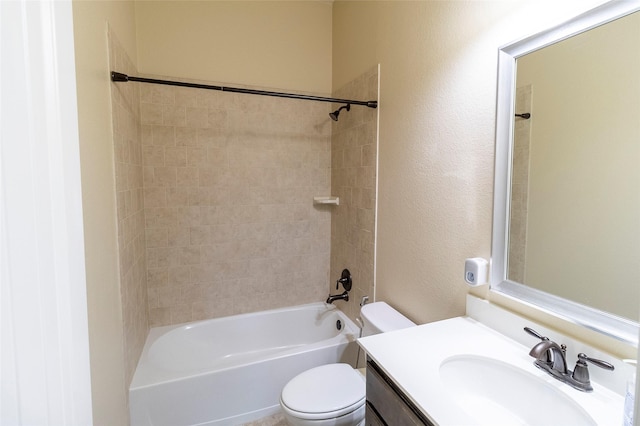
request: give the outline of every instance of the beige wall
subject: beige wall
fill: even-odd
[[[518,59],[518,85],[531,84],[534,90],[531,151],[530,202],[528,211],[527,268],[523,282],[536,288],[634,320],[638,319],[640,288],[637,280],[628,272],[640,269],[640,194],[638,187],[640,172],[636,162],[640,157],[640,62],[640,14],[637,13]]]
[[[140,1],[135,4],[138,40],[138,68],[140,72],[179,78],[187,78],[223,82],[227,84],[243,84],[289,90],[299,90],[326,94],[331,92],[331,13],[332,3],[328,1]]]
[[[479,256],[490,258],[497,66],[497,47],[537,31],[586,9],[598,2],[430,2],[338,2],[334,3],[333,28],[333,87],[339,87],[376,63],[380,63],[380,126],[377,271],[377,298],[389,302],[417,322],[426,322],[463,314],[465,310],[465,295],[468,290],[463,279],[464,258]],[[480,294],[489,297],[485,288]]]
[[[125,378],[122,307],[120,294],[117,243],[115,178],[111,105],[107,42],[107,21],[119,37],[125,50],[135,62],[136,46],[133,2],[119,1],[76,1],[73,4],[80,143],[88,307],[94,425],[124,425],[128,423],[127,400]]]

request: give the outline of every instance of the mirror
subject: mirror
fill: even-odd
[[[499,60],[496,161],[491,284],[492,289],[623,341],[637,345],[640,311],[640,245],[640,54],[640,12],[640,1],[608,3],[549,30],[501,48]],[[530,119],[514,115],[530,113]]]

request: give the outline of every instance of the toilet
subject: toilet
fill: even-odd
[[[294,426],[357,426],[364,425],[365,415],[365,397],[366,389],[363,371],[352,368],[349,364],[341,363],[335,363],[316,367],[301,373],[289,381],[284,387],[281,393],[280,404],[285,418],[288,424]],[[415,324],[384,302],[376,302],[364,305],[361,309],[361,318],[363,323],[362,336],[366,336],[415,326]]]

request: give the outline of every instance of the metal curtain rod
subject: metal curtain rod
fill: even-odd
[[[144,78],[131,76],[113,71],[111,73],[111,80],[114,82],[129,82],[127,81],[159,84],[163,85],[178,86],[221,91],[259,95],[306,100],[325,102],[342,103],[366,106],[370,108],[377,108],[379,102],[375,101],[361,101],[322,97],[316,96],[295,94],[238,88],[190,83],[164,80]]]

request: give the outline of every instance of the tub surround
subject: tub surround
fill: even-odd
[[[480,299],[469,296],[467,302],[467,316],[445,320],[391,333],[363,338],[358,341],[369,355],[394,381],[419,409],[437,424],[474,424],[479,422],[456,405],[455,398],[447,396],[440,378],[440,366],[445,359],[456,354],[470,354],[499,360],[504,359],[542,380],[579,403],[598,424],[621,424],[623,400],[626,379],[632,374],[633,369],[618,359],[507,311]],[[554,379],[533,366],[533,359],[528,355],[530,348],[538,342],[522,330],[524,326],[530,326],[554,341],[567,344],[567,360],[571,370],[580,351],[592,357],[602,359],[615,365],[615,372],[605,371],[593,366],[589,368],[594,389],[593,393],[580,392]],[[457,339],[450,337],[456,335],[466,337]],[[496,329],[490,327],[497,325]]]
[[[161,326],[324,300],[326,285],[331,286],[330,263],[336,271],[353,264],[357,279],[353,302],[343,308],[353,319],[357,314],[357,304],[363,295],[373,295],[377,145],[377,112],[355,107],[335,124],[328,118],[330,104],[137,83],[111,85],[117,197],[120,275],[126,347],[128,384],[149,326]],[[335,96],[378,99],[378,70],[377,66],[336,92]],[[114,35],[109,32],[110,67],[138,74]],[[312,199],[319,194],[332,194],[332,187],[343,198],[340,206],[313,205]]]
[[[354,272],[354,289],[351,302],[340,307],[353,319],[357,314],[359,300],[365,295],[373,296],[377,149],[377,109],[353,108],[335,123],[327,116],[333,105],[295,100],[215,92],[199,89],[140,84],[140,105],[143,170],[149,324],[158,326],[257,311],[324,300],[334,281],[330,278],[347,266]],[[376,66],[332,94],[339,98],[378,99],[378,70]],[[340,206],[315,205],[312,199],[320,194],[340,196]]]

